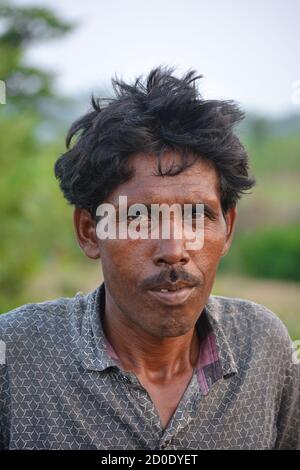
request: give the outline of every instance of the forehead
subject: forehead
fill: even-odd
[[[217,172],[213,164],[204,159],[198,158],[193,165],[177,175],[171,176],[162,176],[158,174],[158,158],[154,155],[137,154],[130,158],[130,164],[134,171],[134,176],[128,181],[122,184],[115,190],[111,196],[114,201],[120,195],[126,195],[129,200],[146,203],[177,202],[182,203],[190,201],[220,203],[219,184],[219,180]],[[163,172],[167,170],[173,164],[179,164],[181,159],[180,155],[172,152],[168,152],[162,157],[161,162]]]

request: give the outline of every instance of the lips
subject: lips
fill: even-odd
[[[164,284],[154,289],[150,289],[148,293],[161,303],[169,305],[179,305],[183,304],[188,300],[192,293],[195,289],[195,285],[188,285],[185,283],[180,283],[176,284]]]

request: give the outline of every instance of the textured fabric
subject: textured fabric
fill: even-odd
[[[75,297],[25,305],[0,316],[0,334],[2,357],[0,364],[0,449],[165,449],[175,450],[226,449],[271,449],[275,448],[300,449],[300,366],[292,362],[292,344],[286,329],[278,318],[263,306],[239,299],[211,296],[198,319],[197,326],[201,346],[198,363],[191,379],[167,427],[163,429],[157,412],[147,392],[134,374],[123,370],[112,347],[104,336],[101,319],[104,309],[105,289],[103,285],[87,295],[78,292]]]

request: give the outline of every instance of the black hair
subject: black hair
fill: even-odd
[[[105,201],[107,196],[122,183],[130,179],[134,174],[128,159],[136,153],[155,154],[158,158],[158,174],[171,176],[179,173],[192,165],[196,158],[203,158],[213,163],[219,175],[222,213],[235,206],[242,194],[254,186],[255,180],[249,176],[247,152],[234,132],[234,126],[244,118],[244,114],[233,100],[204,100],[196,87],[197,80],[203,77],[192,70],[180,78],[174,77],[174,69],[166,66],[159,66],[151,71],[144,81],[141,75],[131,85],[117,78],[111,80],[116,97],[109,99],[92,98],[92,110],[73,123],[67,135],[66,142],[68,151],[59,157],[55,164],[55,176],[60,180],[60,187],[69,203],[83,209],[89,210],[94,217],[99,204]],[[167,151],[177,151],[182,156],[180,165],[173,166],[163,173],[161,165],[161,156]],[[75,144],[71,146],[73,136],[77,137]],[[189,157],[194,156],[193,162]]]

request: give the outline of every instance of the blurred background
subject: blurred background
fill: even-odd
[[[1,232],[0,255],[0,313],[26,303],[73,295],[78,291],[87,292],[97,287],[102,280],[98,263],[85,258],[75,241],[72,222],[73,210],[64,200],[53,174],[54,161],[65,150],[64,141],[66,132],[71,123],[90,108],[90,94],[106,97],[112,94],[110,82],[112,76],[130,80],[160,64],[176,66],[179,75],[188,69],[195,69],[205,77],[199,83],[204,98],[235,99],[246,112],[246,119],[237,130],[250,155],[251,169],[257,180],[256,188],[241,200],[235,239],[230,253],[222,260],[213,294],[245,298],[264,304],[282,318],[294,340],[300,338],[300,23],[300,2],[296,0],[209,0],[154,0],[147,2],[133,0],[108,2],[103,0],[38,0],[0,1],[0,202]]]

